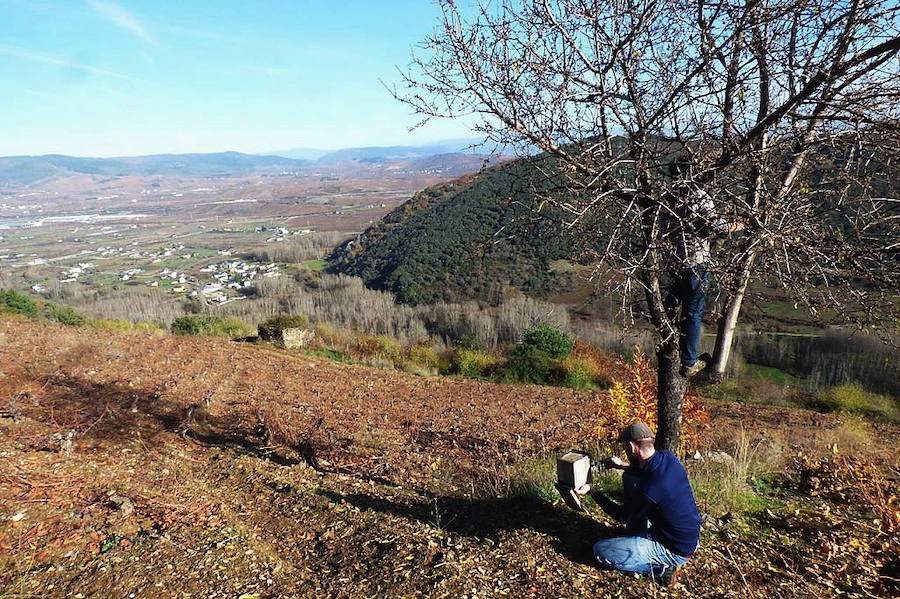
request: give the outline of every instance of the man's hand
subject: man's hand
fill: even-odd
[[[582,496],[590,494],[591,488],[590,484],[585,484],[575,489],[575,493]]]
[[[623,469],[627,469],[630,465],[617,456],[609,456],[603,459],[599,462],[606,468]]]

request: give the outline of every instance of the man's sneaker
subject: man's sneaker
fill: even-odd
[[[666,588],[672,588],[676,583],[679,571],[679,568],[675,567],[667,567],[664,572],[660,575],[659,580],[660,585]]]
[[[690,378],[696,375],[702,371],[708,366],[708,362],[701,358],[698,358],[693,365],[689,366],[683,365],[680,370],[680,375],[686,378]]]

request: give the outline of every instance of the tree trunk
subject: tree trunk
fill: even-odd
[[[716,380],[723,380],[731,352],[736,328],[746,290],[748,285],[756,252],[751,252],[747,257],[742,267],[737,283],[737,289],[729,298],[724,313],[718,320],[718,326],[711,373],[711,379]]]
[[[682,427],[682,417],[683,401],[687,386],[687,380],[679,374],[680,360],[676,338],[662,343],[657,352],[658,365],[657,382],[657,426],[655,446],[659,450],[676,451],[679,445]]]

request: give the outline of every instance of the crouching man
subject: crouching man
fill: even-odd
[[[687,563],[699,546],[700,525],[701,520],[686,472],[682,464],[672,452],[654,450],[654,434],[646,424],[637,423],[624,428],[617,441],[624,445],[628,459],[627,463],[616,457],[605,458],[605,465],[623,470],[624,503],[619,505],[600,492],[585,485],[575,491],[581,495],[589,494],[604,511],[626,527],[626,536],[600,540],[594,546],[594,556],[602,568],[635,572],[652,577],[666,586],[672,586],[678,568]]]

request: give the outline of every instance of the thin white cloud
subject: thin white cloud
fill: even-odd
[[[64,67],[98,75],[133,81],[141,81],[141,79],[127,75],[81,63],[66,59],[30,50],[0,45],[0,54],[33,62]]]
[[[125,31],[146,42],[154,45],[158,45],[157,41],[142,23],[128,11],[123,7],[113,2],[105,0],[86,0],[87,5],[94,10],[97,14]]]

